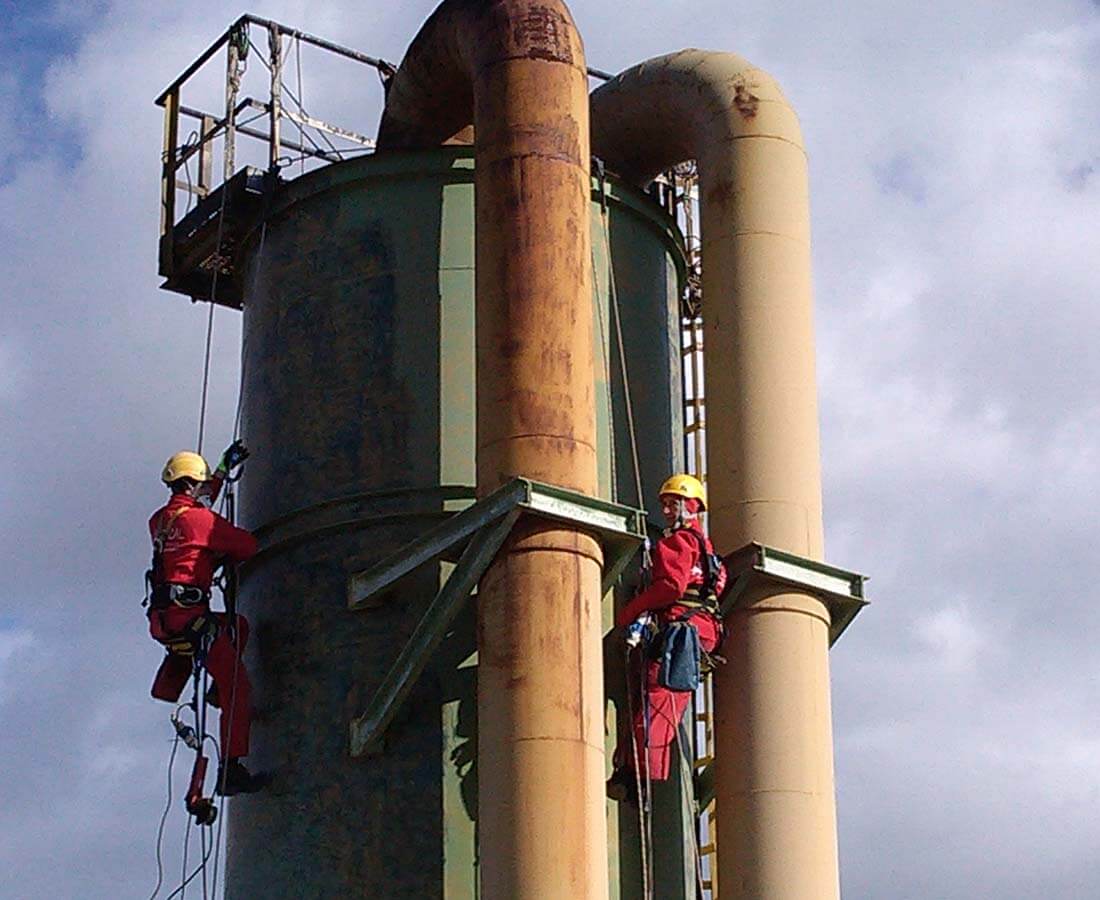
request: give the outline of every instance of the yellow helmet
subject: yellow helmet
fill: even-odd
[[[189,478],[199,482],[204,482],[210,480],[210,471],[207,463],[199,454],[189,451],[180,451],[171,456],[164,467],[161,478],[166,485],[182,478]]]
[[[665,481],[658,492],[659,496],[668,494],[688,499],[694,499],[699,501],[702,509],[706,510],[706,492],[702,483],[696,478],[689,474],[674,474]]]

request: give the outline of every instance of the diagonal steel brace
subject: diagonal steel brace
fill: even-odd
[[[435,558],[479,530],[517,507],[526,495],[525,486],[519,478],[506,484],[465,510],[456,514],[369,569],[350,576],[348,587],[348,609],[356,611],[369,607],[371,598],[395,581]]]
[[[380,752],[387,728],[473,590],[522,514],[529,514],[564,522],[597,535],[601,542],[605,558],[601,591],[606,594],[645,538],[645,512],[518,477],[465,510],[458,513],[367,570],[350,576],[347,607],[354,612],[369,607],[374,596],[417,568],[468,540],[456,567],[422,617],[362,715],[352,720],[350,728],[351,754],[357,756]]]
[[[519,508],[515,508],[475,534],[463,551],[457,566],[423,616],[363,714],[351,721],[351,753],[352,757],[380,752],[384,734],[430,657],[438,648],[451,624],[462,608],[470,593],[489,566],[520,515]]]

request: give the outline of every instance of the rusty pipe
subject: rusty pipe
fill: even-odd
[[[823,552],[820,462],[812,312],[807,164],[796,115],[773,78],[734,54],[686,50],[638,64],[595,90],[591,98],[593,152],[621,175],[642,185],[681,160],[697,159],[701,207],[707,426],[707,467],[711,530],[717,545],[732,550],[753,540],[819,559]],[[828,612],[812,595],[777,589],[757,593],[731,618],[725,652],[731,661],[716,676],[716,738],[718,878],[721,897],[769,899],[839,896],[828,667]]]
[[[379,133],[379,150],[426,148],[476,135],[477,480],[481,495],[518,474],[595,495],[597,475],[591,300],[589,135],[586,68],[581,40],[566,6],[558,0],[444,0],[416,36],[390,86]],[[478,612],[479,832],[482,887],[487,898],[607,896],[607,848],[603,791],[604,757],[599,544],[590,534],[531,519],[520,524],[479,586]]]

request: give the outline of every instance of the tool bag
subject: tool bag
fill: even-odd
[[[702,653],[697,629],[688,620],[678,620],[669,623],[662,631],[658,661],[658,684],[672,691],[693,691],[698,687],[701,677],[701,657]]]
[[[695,589],[690,589],[680,603],[690,608],[687,613],[663,626],[656,647],[656,657],[659,663],[658,684],[672,691],[694,691],[702,680],[704,667],[708,673],[719,658],[707,653],[702,649],[697,629],[690,621],[694,616],[706,612],[718,618],[718,602],[713,591],[723,564],[720,557],[708,550],[705,539],[698,531],[688,530],[699,542],[700,561],[704,574],[703,584]]]

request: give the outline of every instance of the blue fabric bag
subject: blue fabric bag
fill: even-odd
[[[668,624],[664,631],[659,660],[658,683],[671,691],[694,691],[700,683],[700,668],[701,648],[697,629],[689,621],[675,621]]]

